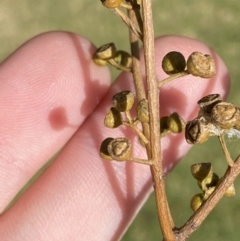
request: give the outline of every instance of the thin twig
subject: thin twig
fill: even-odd
[[[182,72],[175,74],[174,74],[159,82],[158,83],[158,87],[160,88],[164,85],[170,82],[171,82],[171,81],[184,76],[188,75],[190,74],[186,71],[182,71]]]
[[[131,51],[133,62],[132,67],[132,71],[134,82],[136,92],[137,100],[138,101],[143,100],[141,99],[146,99],[146,95],[142,76],[142,72],[140,60],[139,51],[139,40],[137,36],[129,29],[129,34],[131,46]],[[138,23],[136,17],[136,11],[132,10],[129,10],[128,13],[129,18],[133,24],[137,25]],[[146,138],[150,140],[149,124],[147,123],[142,123],[143,132]],[[150,142],[146,143],[146,147],[149,160],[151,158],[150,153],[150,147],[149,143]]]
[[[222,149],[227,160],[229,166],[233,166],[234,165],[234,161],[232,159],[228,150],[225,142],[224,137],[225,136],[221,135],[217,138],[219,138],[219,141],[221,145]]]
[[[139,32],[131,21],[126,14],[119,9],[117,8],[112,8],[114,9],[109,9],[111,10],[118,16],[122,19],[125,24],[130,28],[139,39],[142,39],[142,34]]]
[[[161,158],[160,137],[159,104],[159,93],[157,83],[155,67],[154,42],[154,36],[152,15],[152,11],[151,0],[142,0],[143,8],[143,39],[146,73],[148,92],[149,109],[150,123],[150,140],[151,152],[153,164],[151,167],[152,176],[154,184],[154,188],[157,205],[159,221],[163,236],[164,240],[169,241],[176,240],[175,235],[173,231],[174,225],[173,221],[171,217],[167,200],[165,189],[165,183],[164,179],[164,175]]]
[[[209,197],[206,201],[190,218],[186,223],[185,225],[180,228],[175,230],[175,232],[177,236],[177,241],[183,241],[187,239],[194,231],[196,231],[201,224],[217,204],[222,198],[226,192],[227,190],[232,184],[236,178],[240,173],[240,156],[239,156],[234,163],[233,167],[228,167],[228,168],[220,183],[218,185],[214,191]]]

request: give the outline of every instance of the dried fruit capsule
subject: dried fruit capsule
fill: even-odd
[[[202,143],[208,140],[210,133],[208,129],[206,124],[199,119],[197,118],[193,120],[188,122],[186,125],[185,134],[185,138],[187,142],[187,143],[191,144]]]
[[[122,125],[122,120],[121,113],[116,109],[112,107],[111,107],[109,111],[105,117],[104,121],[104,125],[109,128],[116,128],[121,125]]]
[[[132,107],[134,103],[134,96],[132,92],[130,91],[122,91],[122,92],[115,94],[112,98],[112,103],[115,108],[119,111],[122,112],[129,111]]]
[[[178,73],[184,71],[186,66],[186,61],[184,57],[180,52],[173,51],[168,53],[164,56],[164,57],[162,61],[162,69],[163,69],[165,73],[169,75]]]
[[[113,140],[115,139],[113,138],[108,137],[108,138],[105,139],[102,143],[100,149],[100,157],[108,160],[113,160],[111,156],[109,155],[108,148],[108,144]]]
[[[148,122],[149,122],[149,116],[148,101],[146,99],[142,99],[142,100],[138,102],[137,109],[137,116],[140,121],[145,123]]]
[[[115,57],[114,58],[114,59],[118,64],[127,68],[132,68],[132,56],[128,53],[127,52],[122,50],[118,50],[116,53]]]
[[[185,128],[185,123],[182,118],[181,118],[177,112],[175,112],[171,114],[167,120],[167,124],[169,129],[172,133],[178,133],[182,132]]]
[[[125,161],[131,157],[131,152],[132,148],[131,143],[128,139],[124,138],[116,138],[114,139],[108,143],[108,145],[107,149],[109,154],[112,158],[113,159],[117,161]]]
[[[200,107],[202,111],[203,116],[204,115],[208,115],[208,117],[211,113],[213,107],[217,104],[221,102],[222,102],[221,96],[218,94],[211,94],[209,95],[208,95],[204,97],[197,102]]]
[[[240,119],[240,110],[234,105],[230,103],[224,102],[220,102],[214,106],[211,113],[212,121],[214,123],[224,129],[228,129],[233,128]]]
[[[120,6],[122,2],[122,0],[101,0],[102,3],[105,7],[110,8],[116,8]]]
[[[114,43],[110,43],[106,44],[98,48],[95,53],[93,57],[93,60],[98,59],[104,60],[108,60],[115,57],[117,51]]]
[[[204,200],[204,194],[200,193],[201,194],[197,194],[192,197],[190,204],[193,211],[197,211],[195,210],[199,209],[202,204]]]
[[[187,61],[187,71],[192,75],[204,78],[209,78],[213,77],[216,73],[216,69],[214,60],[213,59],[210,55],[203,55],[202,53],[198,52],[193,52],[189,57]]]

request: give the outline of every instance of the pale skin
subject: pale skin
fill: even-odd
[[[0,65],[0,212],[1,213],[12,199],[33,175],[56,153],[63,147],[62,151],[55,161],[14,205],[0,216],[0,240],[8,241],[85,240],[119,240],[152,190],[151,178],[149,167],[139,164],[110,162],[99,158],[99,148],[101,141],[107,137],[128,136],[134,143],[133,157],[146,158],[145,151],[138,143],[133,131],[125,128],[111,129],[104,128],[103,118],[111,104],[111,96],[122,90],[132,90],[131,74],[122,74],[112,85],[108,67],[98,67],[90,60],[95,48],[87,39],[72,34],[55,32],[38,36],[24,44]],[[195,117],[198,110],[197,101],[207,94],[218,93],[225,98],[229,88],[229,76],[226,68],[221,59],[205,45],[197,41],[175,36],[156,39],[156,54],[157,76],[159,80],[167,77],[161,69],[161,60],[167,52],[175,50],[180,51],[187,57],[192,51],[198,51],[212,55],[215,59],[217,67],[217,76],[210,80],[186,76],[165,86],[161,93],[162,106],[161,113],[165,115],[177,110],[184,120],[190,120]],[[170,171],[186,153],[190,146],[186,142],[182,135],[167,137],[162,143],[165,171]]]

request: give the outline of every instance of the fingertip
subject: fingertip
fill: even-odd
[[[108,68],[101,68],[94,64],[92,60],[92,55],[96,48],[91,42],[84,38],[71,33],[61,32],[51,32],[36,36],[24,44],[3,62],[0,68],[0,103],[1,115],[0,126],[1,142],[0,153],[1,157],[0,170],[0,193],[4,193],[4,199],[0,199],[0,210],[2,210],[33,175],[56,153],[60,150],[99,103],[107,91],[111,83],[110,74]]]

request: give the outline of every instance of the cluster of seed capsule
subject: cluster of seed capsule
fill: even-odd
[[[148,104],[145,99],[141,100],[137,105],[137,118],[133,119],[130,112],[134,104],[134,94],[130,91],[123,91],[116,94],[112,97],[112,106],[109,110],[105,117],[104,121],[104,125],[109,128],[116,128],[122,125],[133,128],[137,133],[142,141],[146,144],[148,143],[148,139],[144,135],[138,127],[139,122],[149,122]],[[100,153],[101,157],[110,160],[122,161],[132,159],[131,154],[132,146],[130,140],[123,137],[113,138],[109,137],[104,140],[100,148]]]
[[[197,194],[192,197],[191,202],[191,207],[193,211],[196,211],[207,199],[210,195],[215,189],[218,184],[221,180],[217,174],[213,172],[211,163],[199,163],[191,166],[191,172],[194,178],[198,181],[198,185],[202,191],[202,192]],[[233,183],[228,189],[226,193],[225,192],[225,196],[234,196],[235,194],[235,189]]]
[[[98,65],[103,66],[107,65],[111,65],[117,68],[118,69],[125,71],[131,71],[132,65],[132,56],[128,53],[125,51],[121,50],[117,50],[115,44],[113,43],[108,43],[98,48],[93,56],[93,61]]]
[[[180,52],[172,51],[167,54],[164,57],[162,61],[162,68],[166,74],[171,75],[178,74],[182,72],[184,72],[187,74],[191,74],[191,75],[203,78],[209,78],[213,77],[216,73],[216,69],[214,59],[209,55],[205,54],[205,55],[199,52],[194,52],[189,56],[187,60],[185,60],[185,58]]]
[[[191,121],[187,122],[185,134],[186,140],[189,144],[203,143],[203,142],[207,141],[210,136],[219,136],[224,134],[228,132],[232,129],[240,130],[240,109],[233,104],[227,102],[223,102],[219,94],[211,94],[204,97],[198,101],[198,105],[200,106],[200,110],[197,117]]]
[[[132,118],[130,111],[134,104],[134,94],[130,91],[123,91],[116,94],[112,98],[112,105],[106,115],[104,121],[104,125],[109,128],[116,128],[123,125],[134,129],[134,130],[138,135],[143,145],[147,144],[149,141],[138,126],[139,123],[149,123],[149,118],[148,101],[145,99],[143,99],[137,103],[136,112],[136,119]],[[132,157],[131,154],[132,146],[130,140],[123,137],[115,138],[107,137],[102,143],[100,150],[100,156],[105,159],[109,160],[124,161],[128,160],[142,163],[151,165],[151,162],[146,160],[146,162],[142,160]],[[183,131],[185,127],[185,124],[181,117],[176,113],[173,113],[169,116],[165,116],[160,119],[161,124],[161,128],[160,132],[162,137],[170,133],[179,133]]]

